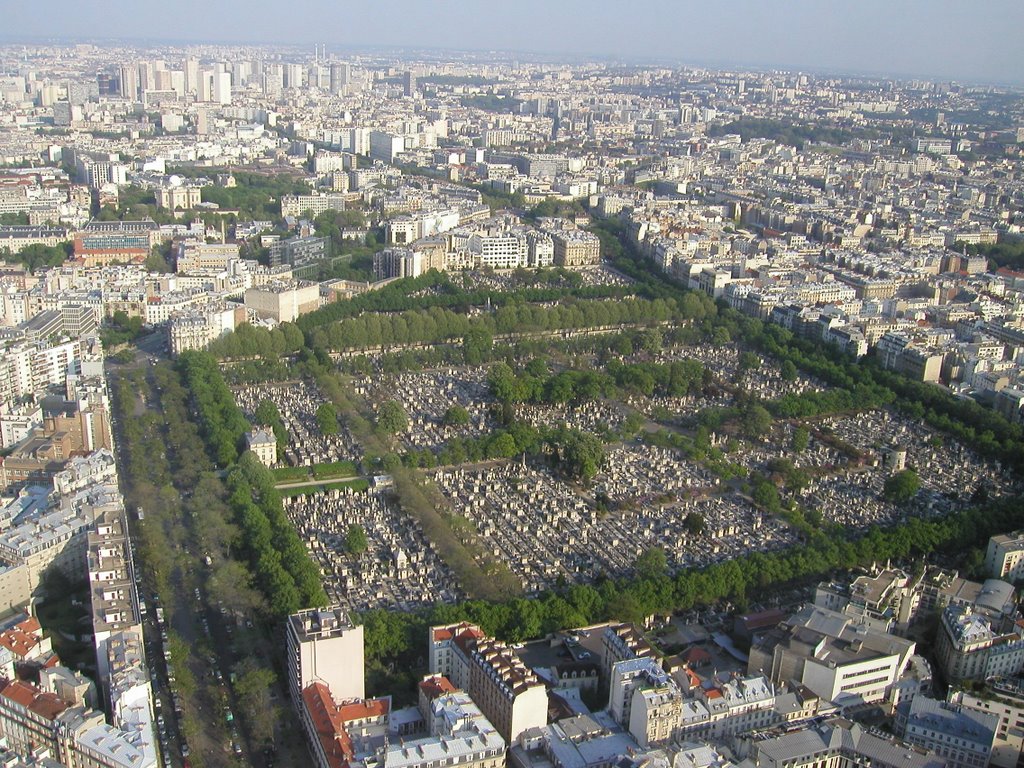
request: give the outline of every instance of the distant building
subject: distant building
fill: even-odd
[[[291,266],[297,270],[303,267],[315,266],[330,257],[330,238],[310,236],[277,241],[269,246],[270,262],[271,267],[286,265]]]
[[[277,461],[277,442],[272,430],[265,428],[259,428],[245,434],[247,448],[253,452],[263,465],[269,467],[273,466]]]
[[[210,270],[222,271],[228,268],[231,261],[239,259],[239,246],[235,244],[209,243],[189,240],[181,243],[177,246],[175,260],[175,268],[178,273],[183,273]]]
[[[553,244],[553,257],[555,265],[569,268],[599,264],[601,259],[600,242],[599,238],[592,233],[582,230],[563,229],[558,231],[549,231]]]
[[[299,316],[317,310],[321,304],[320,291],[318,283],[299,281],[288,281],[268,284],[247,289],[244,295],[244,305],[262,319],[272,319],[278,322],[294,322]]]
[[[93,221],[75,235],[74,244],[74,255],[76,260],[84,266],[104,266],[117,263],[143,263],[150,254],[152,246],[159,241],[159,227],[152,219],[146,219],[141,221]]]
[[[920,138],[916,140],[915,149],[918,152],[934,154],[950,154],[952,151],[952,141],[948,139],[934,138]]]
[[[167,322],[167,335],[171,356],[177,356],[185,351],[195,349],[204,349],[213,341],[233,330],[245,320],[245,309],[237,304],[223,303],[213,303],[203,307],[196,307],[170,316]]]
[[[201,202],[201,188],[197,186],[160,186],[155,189],[155,200],[158,208],[170,211],[195,209]]]
[[[315,217],[329,210],[340,211],[346,209],[345,196],[333,194],[314,194],[312,195],[284,195],[281,199],[281,217],[299,217],[308,214]]]
[[[32,245],[41,245],[49,247],[54,247],[69,240],[69,234],[68,229],[61,227],[12,225],[10,226],[0,226],[0,251],[6,250],[13,254],[19,253],[25,248]]]

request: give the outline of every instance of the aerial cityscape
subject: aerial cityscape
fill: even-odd
[[[5,768],[451,768],[1016,768],[1024,763],[1024,170],[1024,7],[998,0],[985,12],[943,0],[837,8],[828,3],[600,3],[395,3],[356,9],[298,0],[289,9],[185,0],[172,17],[147,6],[101,19],[88,4],[0,8],[0,416],[0,764]]]

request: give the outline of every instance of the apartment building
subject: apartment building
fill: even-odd
[[[470,653],[477,643],[485,639],[485,635],[479,627],[468,622],[462,622],[457,624],[431,627],[428,638],[428,670],[433,675],[440,675],[448,679],[457,689],[469,691],[470,685]]]
[[[624,726],[643,748],[653,744],[667,744],[676,737],[681,722],[682,706],[682,695],[675,681],[652,658],[638,658],[617,663],[613,668],[609,707],[611,715]]]
[[[515,650],[496,640],[485,639],[478,642],[469,654],[470,668],[470,681],[468,692],[485,716],[495,727],[507,744],[513,742],[527,729],[544,726],[547,721],[547,692],[545,686],[533,672],[521,660]]]
[[[1002,534],[991,537],[987,546],[985,562],[986,571],[991,577],[1014,583],[1024,578],[1024,532],[1019,531],[1008,534]]]
[[[346,208],[345,196],[338,194],[314,194],[310,195],[283,195],[281,199],[281,217],[300,217],[308,213],[311,217],[315,217],[329,210],[342,211]]]
[[[990,757],[991,764],[1000,768],[1016,768],[1024,748],[1024,686],[1020,678],[995,678],[986,682],[985,687],[978,689],[965,689],[951,688],[947,698],[948,702],[963,711],[969,710],[996,716],[997,721]]]
[[[613,666],[618,662],[639,658],[654,658],[657,654],[634,624],[611,624],[603,630],[601,637],[602,648],[601,663],[601,669],[602,679],[610,686]]]
[[[87,574],[86,556],[88,532],[94,520],[94,510],[87,505],[51,508],[45,503],[48,488],[33,489],[37,496],[41,491],[42,501],[27,513],[17,517],[9,528],[0,533],[0,562],[10,566],[24,566],[29,592],[36,592],[42,575],[50,566],[58,568],[73,580],[86,578]]]
[[[159,762],[154,739],[146,740],[136,733],[123,731],[105,722],[103,713],[80,706],[71,706],[55,694],[41,691],[30,683],[0,679],[0,738],[4,738],[11,752],[22,755],[45,753],[59,757],[61,765],[87,766],[91,768],[157,768]]]
[[[938,665],[948,681],[983,680],[993,677],[1014,675],[1024,669],[1024,628],[1004,615],[969,606],[951,605],[944,610],[940,621],[935,651]]]
[[[896,733],[908,743],[918,746],[946,759],[949,768],[986,768],[990,762],[999,719],[997,715],[961,707],[952,703],[937,701],[919,694],[910,701],[903,702],[898,709],[895,723]]]
[[[335,607],[324,609],[310,609],[290,616],[287,625],[287,651],[289,687],[295,707],[301,704],[303,691],[314,682],[323,683],[337,702],[365,699],[363,637],[363,626],[353,624],[343,609]]]
[[[740,675],[701,677],[691,670],[687,674],[689,687],[682,690],[682,708],[679,727],[679,737],[700,740],[725,740],[742,733],[763,729],[778,723],[784,715],[776,709],[777,698],[774,685],[763,675]],[[816,701],[806,707],[809,712],[817,712]]]
[[[506,741],[484,715],[468,694],[462,691],[449,691],[430,698],[421,697],[421,712],[427,724],[427,733],[422,736],[408,736],[396,741],[391,739],[384,753],[384,764],[389,768],[439,768],[455,765],[471,768],[499,768],[505,764]]]
[[[526,266],[528,259],[528,243],[524,235],[511,230],[494,230],[486,232],[476,232],[471,235],[468,242],[468,250],[475,262],[482,266],[498,270],[503,270]]]
[[[111,691],[110,644],[114,638],[123,637],[127,634],[141,636],[142,630],[138,601],[135,569],[129,545],[127,523],[122,499],[115,484],[92,485],[83,493],[88,493],[95,513],[95,522],[87,537],[87,561],[92,613],[93,639],[96,652],[98,681],[103,695],[109,699]]]
[[[813,727],[753,742],[752,762],[759,768],[857,768],[868,765],[874,768],[945,768],[947,761],[922,748],[890,739],[847,720],[835,718]]]

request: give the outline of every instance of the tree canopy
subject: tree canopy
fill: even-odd
[[[906,469],[892,475],[886,479],[883,489],[883,498],[893,503],[904,504],[910,501],[917,493],[921,486],[920,478],[914,470]]]
[[[377,424],[378,428],[385,433],[393,435],[403,432],[408,428],[408,418],[404,407],[398,401],[390,400],[382,404],[378,413]]]

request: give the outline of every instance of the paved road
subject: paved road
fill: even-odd
[[[249,733],[229,682],[232,668],[248,655],[266,664],[273,659],[279,678],[271,696],[283,708],[272,735],[277,750],[276,765],[308,765],[311,761],[297,718],[288,701],[284,671],[284,639],[278,629],[255,626],[225,608],[211,604],[204,584],[209,575],[201,551],[192,551],[196,538],[191,517],[183,508],[176,534],[182,545],[170,577],[170,594],[160,596],[160,604],[171,617],[171,625],[163,629],[175,631],[191,651],[188,662],[198,690],[183,703],[197,707],[195,721],[199,731],[191,737],[189,763],[214,768],[243,765],[263,768],[272,762],[253,748],[249,738],[258,734]],[[143,619],[144,638],[156,695],[160,700],[166,731],[164,755],[168,766],[184,766],[186,761],[181,754],[182,741],[163,653],[164,647],[154,608],[157,604],[151,591],[140,586],[140,593],[148,604]],[[154,365],[166,357],[160,333],[142,339],[134,360],[126,364],[110,363],[107,372],[109,381],[130,371],[145,370],[147,387],[136,393],[135,416],[160,407],[152,371]],[[114,429],[119,449],[118,461],[120,472],[125,473],[123,432],[115,418]],[[237,732],[241,755],[236,756],[231,748],[232,731]],[[132,516],[128,526],[137,539],[139,521]],[[233,725],[226,724],[225,705],[232,710]],[[185,500],[192,489],[178,488]],[[203,656],[194,651],[199,647],[207,648]]]

